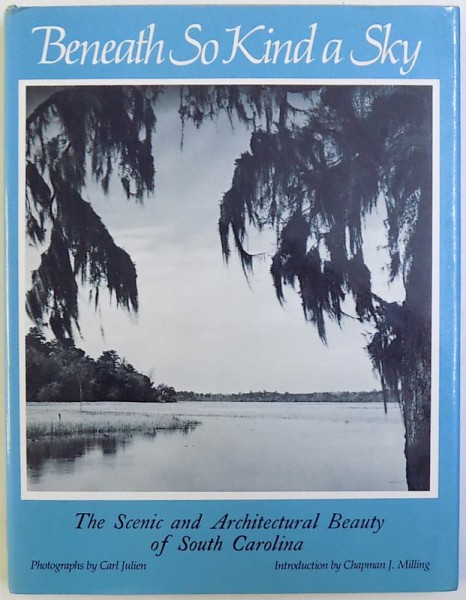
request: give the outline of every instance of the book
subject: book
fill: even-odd
[[[392,6],[237,5],[12,7],[6,15],[6,117],[7,461],[9,582],[15,593],[182,594],[438,591],[456,588],[458,568],[458,384],[459,294],[458,9],[446,7]]]

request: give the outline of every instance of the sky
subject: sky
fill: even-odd
[[[95,184],[89,184],[83,195],[93,206],[118,244],[129,253],[137,268],[140,309],[136,317],[113,306],[104,293],[97,311],[88,302],[87,289],[80,293],[81,337],[75,344],[96,358],[106,349],[114,349],[139,370],[150,375],[157,384],[162,382],[179,390],[227,393],[265,390],[286,392],[343,391],[371,390],[380,387],[364,348],[368,327],[348,318],[341,328],[328,322],[328,345],[323,345],[315,328],[305,321],[298,293],[288,289],[284,306],[278,303],[269,270],[275,237],[269,233],[254,236],[249,242],[251,251],[265,253],[265,260],[256,262],[253,275],[246,279],[234,250],[227,266],[223,259],[218,231],[219,203],[231,184],[235,160],[248,148],[250,133],[240,125],[232,126],[225,117],[216,123],[205,123],[199,131],[187,124],[181,148],[181,128],[177,110],[177,94],[168,94],[157,110],[157,129],[155,137],[156,192],[141,204],[126,200],[119,183],[114,181],[107,197]],[[382,270],[389,258],[381,247],[384,243],[382,210],[368,218],[365,251],[372,268],[377,293],[392,300],[400,298],[401,290],[399,283],[388,290]],[[27,264],[37,264],[38,251],[31,249]]]

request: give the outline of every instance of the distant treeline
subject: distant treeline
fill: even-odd
[[[156,386],[150,377],[139,372],[130,364],[123,359],[113,350],[106,351],[96,360],[90,357],[81,349],[76,347],[71,339],[65,342],[47,341],[41,332],[36,328],[32,328],[26,336],[26,401],[43,402],[82,402],[105,401],[150,402],[176,402],[176,394],[174,388],[161,384]]]
[[[48,341],[37,328],[32,328],[26,336],[26,401],[43,402],[95,402],[99,401],[154,402],[196,401],[235,402],[383,402],[382,391],[358,392],[329,392],[297,393],[260,391],[228,394],[185,391],[175,392],[174,388],[163,384],[155,385],[150,377],[137,371],[134,367],[113,350],[106,351],[96,360],[90,357],[81,349],[76,347],[71,339],[63,343],[56,340]]]
[[[177,392],[177,399],[180,401],[196,401],[241,402],[345,402],[383,402],[383,395],[382,391],[374,391],[369,392],[365,391],[359,392],[322,392],[306,393],[270,392],[266,391],[229,394],[207,393],[200,393],[183,391]]]

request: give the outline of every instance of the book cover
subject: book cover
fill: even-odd
[[[6,15],[6,200],[8,547],[10,587],[16,593],[181,594],[429,591],[455,589],[458,566],[458,341],[459,337],[458,162],[458,10],[446,7],[161,5],[137,6],[11,8]]]

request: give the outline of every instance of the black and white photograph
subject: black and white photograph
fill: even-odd
[[[24,84],[23,200],[20,220],[24,274],[19,301],[23,331],[24,464],[27,492],[189,494],[311,497],[315,494],[405,494],[432,491],[435,468],[436,341],[436,207],[434,87],[426,83],[349,83],[335,81],[205,84],[133,80],[102,85],[54,81],[50,85]]]

